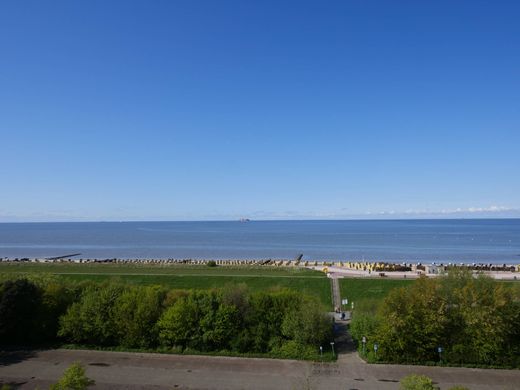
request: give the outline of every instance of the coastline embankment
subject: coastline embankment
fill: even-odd
[[[199,266],[246,267],[250,266],[263,267],[274,267],[307,268],[327,273],[329,277],[338,278],[375,278],[414,279],[422,276],[435,277],[448,273],[450,268],[462,268],[472,271],[475,276],[484,275],[500,280],[520,280],[520,264],[512,264],[454,263],[450,262],[442,263],[400,262],[352,261],[305,260],[301,259],[290,260],[286,259],[219,259],[215,260],[207,259],[143,259],[139,258],[133,259],[109,258],[103,259],[81,258],[64,256],[49,258],[10,258],[6,257],[0,258],[0,263],[83,264],[112,264],[142,266],[157,266],[161,267],[176,266]]]

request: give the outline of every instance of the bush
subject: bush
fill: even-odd
[[[211,260],[212,261],[208,261],[207,266],[210,267],[216,267],[217,265],[217,263],[215,261]]]
[[[403,378],[400,382],[400,390],[435,390],[432,379],[426,376],[422,375],[411,374]]]
[[[65,371],[61,379],[55,384],[50,386],[50,390],[84,390],[88,387],[95,384],[94,380],[90,379],[86,376],[84,367],[79,363],[74,363]]]

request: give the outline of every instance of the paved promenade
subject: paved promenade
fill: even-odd
[[[496,370],[386,365],[369,365],[354,359],[340,359],[336,364],[324,364],[287,360],[256,359],[133,353],[117,352],[59,350],[47,350],[35,352],[0,353],[0,382],[9,383],[19,389],[47,388],[49,384],[56,381],[71,363],[78,361],[85,365],[88,376],[96,380],[96,389],[263,389],[398,389],[398,382],[402,377],[411,373],[425,374],[433,378],[443,390],[457,384],[462,384],[473,390],[496,389],[520,389],[520,370]]]

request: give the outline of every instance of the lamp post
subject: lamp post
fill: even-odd
[[[378,348],[378,346],[379,348],[378,343],[374,343],[373,347],[375,354],[375,358],[377,361],[377,354]]]
[[[330,342],[330,344],[332,349],[332,353],[333,357],[335,356],[334,345],[335,343],[334,342]]]
[[[321,346],[319,347],[320,351],[321,360],[323,363],[323,347]]]
[[[363,355],[365,355],[366,349],[366,341],[367,341],[365,336],[363,336],[362,339]]]
[[[437,349],[437,351],[439,355],[439,361],[442,365],[442,355],[443,349],[440,345]]]

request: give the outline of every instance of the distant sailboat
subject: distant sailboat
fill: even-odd
[[[240,217],[239,222],[250,222],[250,219],[248,218],[241,218]]]

